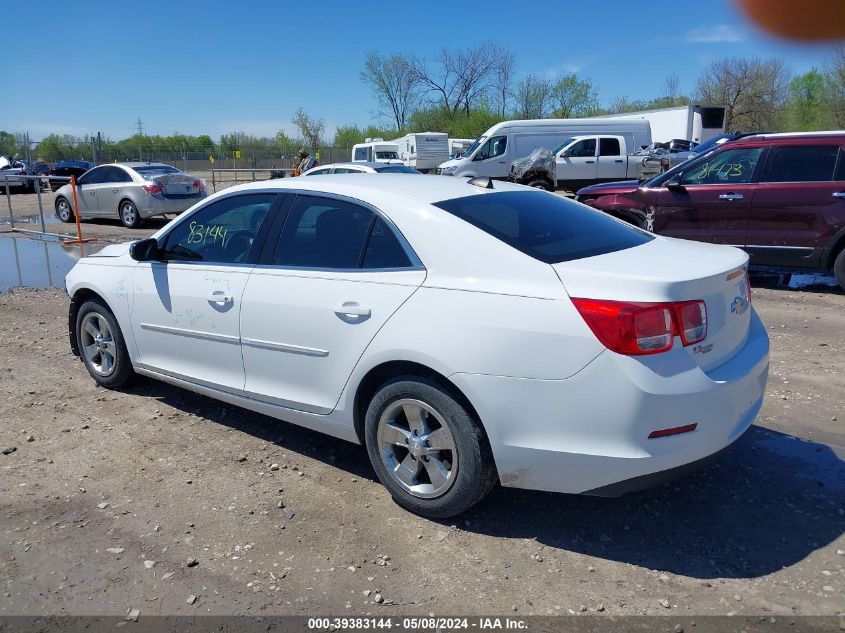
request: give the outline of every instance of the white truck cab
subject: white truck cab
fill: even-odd
[[[555,157],[557,183],[559,187],[571,189],[599,182],[638,178],[642,160],[642,156],[632,156],[640,147],[630,147],[625,137],[621,135],[576,135],[564,141],[551,150]]]
[[[367,138],[364,143],[357,144],[353,145],[351,160],[353,162],[383,162],[387,163],[396,162],[400,162],[398,143],[390,142],[386,142],[380,138]]]

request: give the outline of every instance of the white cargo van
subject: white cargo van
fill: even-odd
[[[508,177],[510,164],[514,160],[527,156],[536,148],[554,149],[573,137],[589,135],[606,135],[623,138],[630,153],[651,143],[650,122],[640,119],[585,118],[581,119],[548,119],[507,121],[494,125],[475,141],[464,153],[462,157],[440,164],[439,173],[467,177],[486,176],[502,180]]]
[[[380,138],[367,138],[364,143],[357,144],[353,145],[351,158],[352,162],[399,162],[398,145],[393,142],[386,142]]]
[[[432,132],[411,133],[390,142],[397,144],[399,158],[404,164],[424,173],[435,170],[440,164],[449,158],[448,134],[444,133]]]

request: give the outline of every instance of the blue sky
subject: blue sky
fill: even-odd
[[[291,130],[290,118],[298,106],[325,120],[329,131],[347,122],[365,125],[375,118],[375,103],[358,76],[366,50],[412,52],[424,58],[443,46],[473,45],[490,39],[516,52],[518,75],[533,72],[549,77],[573,71],[596,82],[603,103],[619,95],[645,99],[659,94],[667,74],[674,71],[681,79],[681,91],[692,91],[698,73],[710,59],[727,56],[781,57],[793,73],[823,66],[830,49],[824,46],[786,43],[760,33],[740,15],[730,0],[709,0],[697,3],[657,0],[642,2],[598,0],[576,2],[546,1],[527,11],[516,0],[389,2],[380,1],[242,2],[79,1],[73,3],[46,1],[4,3],[2,23],[4,55],[0,59],[0,130],[29,131],[35,140],[52,131],[79,135],[99,131],[115,140],[132,134],[137,116],[142,117],[145,133],[219,134],[236,130],[267,136],[279,129]]]

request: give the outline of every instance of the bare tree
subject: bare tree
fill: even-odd
[[[668,99],[675,100],[682,96],[680,92],[680,79],[676,72],[671,72],[665,77],[663,90],[664,94],[663,96]]]
[[[407,58],[401,54],[395,53],[388,56],[382,56],[377,52],[371,51],[366,55],[364,68],[360,73],[361,80],[370,86],[373,93],[383,110],[381,114],[390,116],[396,124],[397,131],[405,128],[407,119],[418,100],[419,86],[419,80]]]
[[[597,90],[589,79],[579,80],[575,74],[569,74],[562,77],[552,85],[550,97],[555,116],[562,118],[585,116],[598,105]]]
[[[732,58],[712,61],[702,73],[697,82],[696,98],[703,103],[714,105],[724,105],[726,109],[726,128],[732,131],[764,131],[772,128],[775,124],[778,112],[787,95],[789,77],[782,61],[778,59],[761,60],[757,58]]]
[[[446,109],[456,113],[462,108],[468,112],[471,108],[490,87],[496,70],[499,66],[501,53],[505,50],[493,43],[485,43],[477,47],[453,50],[442,48],[438,53],[433,67],[423,59],[413,57],[411,61],[412,71],[423,87],[437,95],[436,100]]]
[[[513,53],[504,49],[499,49],[498,62],[493,72],[491,92],[493,97],[492,101],[497,105],[497,110],[501,117],[505,117],[507,110],[508,97],[511,96],[513,83],[516,59]]]
[[[539,77],[534,74],[530,73],[517,83],[514,97],[516,102],[516,113],[519,118],[528,119],[537,119],[545,117],[549,113],[549,108],[552,85],[550,81]]]
[[[294,114],[292,119],[292,123],[297,126],[305,142],[309,145],[310,149],[315,150],[323,143],[323,135],[325,131],[325,122],[321,119],[311,118],[301,106]]]

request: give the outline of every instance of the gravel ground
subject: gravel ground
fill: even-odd
[[[67,297],[62,291],[17,289],[0,296],[0,449],[0,510],[0,614],[156,614],[508,614],[833,615],[845,611],[845,336],[845,298],[838,290],[755,290],[754,301],[772,336],[771,376],[766,403],[756,425],[717,463],[683,481],[613,500],[500,489],[462,518],[442,523],[420,519],[398,508],[375,479],[362,448],[142,378],[117,393],[98,388],[69,351],[66,330]]]

